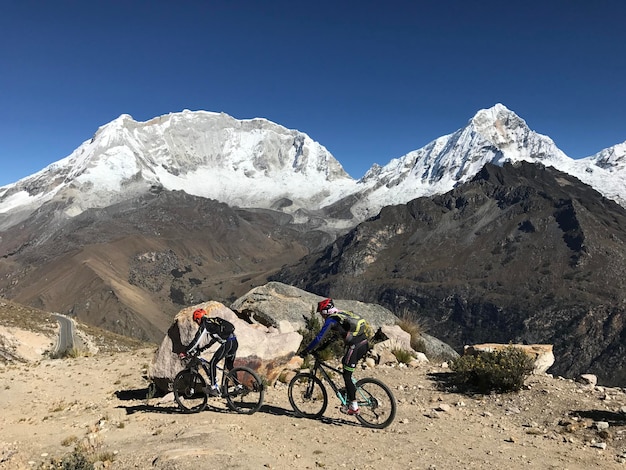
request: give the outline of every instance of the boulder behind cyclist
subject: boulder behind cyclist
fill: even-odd
[[[317,303],[317,310],[325,321],[317,336],[299,353],[303,357],[315,349],[322,343],[325,336],[332,330],[340,334],[346,346],[346,351],[342,360],[343,376],[349,404],[341,407],[341,412],[352,415],[360,413],[356,397],[356,386],[352,379],[352,375],[358,363],[369,350],[368,337],[371,328],[365,319],[352,312],[341,311],[335,307],[332,299],[327,298]]]
[[[234,333],[235,329],[234,325],[230,322],[220,317],[209,317],[204,309],[196,309],[193,314],[193,321],[200,326],[191,342],[186,348],[186,352],[180,353],[180,357],[210,348],[217,341],[220,345],[209,362],[211,377],[210,376],[211,385],[208,393],[213,396],[219,396],[220,392],[217,380],[217,363],[224,358],[225,361],[224,366],[225,370],[229,370],[233,368],[237,349],[238,349],[238,342]],[[203,347],[199,347],[206,335],[210,338],[209,342]]]

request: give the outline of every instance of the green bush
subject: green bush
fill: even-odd
[[[60,459],[51,459],[50,468],[62,470],[94,470],[94,465],[90,458],[83,452],[76,450],[67,454]]]
[[[508,346],[500,351],[479,353],[478,355],[464,355],[453,361],[450,366],[454,373],[454,381],[457,386],[477,389],[479,393],[520,391],[527,376],[532,372],[534,365],[533,359],[522,350],[513,346]]]
[[[303,337],[301,344],[301,349],[307,346],[315,337],[321,329],[323,323],[319,314],[318,314],[312,309],[310,317],[305,317],[305,328],[298,331]],[[335,339],[329,343],[325,348],[319,350],[320,356],[324,361],[343,356],[344,350],[343,341],[332,332],[329,332],[325,338],[325,342],[334,335]],[[304,366],[308,366],[308,362],[306,360]]]

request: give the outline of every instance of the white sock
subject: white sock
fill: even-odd
[[[358,402],[356,401],[352,401],[350,405],[351,409],[354,410],[358,409]]]

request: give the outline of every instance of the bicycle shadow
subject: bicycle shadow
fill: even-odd
[[[121,405],[116,407],[117,408],[126,410],[126,414],[129,415],[140,412],[148,412],[166,414],[182,414],[179,408],[174,406],[169,407],[149,405],[150,404],[140,404],[142,405],[126,406]]]
[[[257,413],[262,413],[280,416],[284,416],[300,420],[318,421],[325,424],[336,425],[343,425],[362,426],[357,422],[331,417],[323,416],[320,418],[307,418],[299,416],[291,409],[287,409],[272,405],[264,404],[258,411]]]
[[[120,401],[143,401],[143,403],[129,406],[120,405],[115,408],[125,409],[127,414],[133,414],[139,412],[145,412],[164,413],[171,414],[180,412],[177,406],[150,405],[147,401],[152,398],[160,398],[165,396],[165,394],[158,394],[153,387],[149,386],[145,388],[121,390],[114,391],[116,396]]]
[[[163,398],[168,394],[158,392],[151,386],[138,389],[119,390],[115,392],[116,397],[121,401],[141,401],[144,403],[127,406],[121,404],[115,408],[126,409],[126,414],[145,413],[186,414],[179,408],[175,402],[170,405],[161,401],[153,405],[149,403],[149,400]],[[283,416],[300,420],[318,421],[324,424],[336,426],[363,426],[355,421],[350,421],[346,419],[324,416],[320,418],[311,419],[298,416],[293,410],[270,404],[263,404],[256,413],[278,416]],[[228,408],[221,398],[216,398],[214,403],[208,402],[205,412],[230,414],[237,413]]]

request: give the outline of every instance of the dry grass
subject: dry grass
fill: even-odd
[[[41,310],[21,305],[4,298],[0,298],[0,325],[13,328],[17,328],[44,333],[54,333],[58,327],[58,323],[52,314]]]
[[[403,330],[409,334],[411,338],[410,343],[411,348],[419,352],[423,352],[424,348],[422,336],[421,335],[425,332],[423,327],[421,323],[412,315],[408,313],[403,313],[399,318],[397,325]]]

